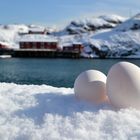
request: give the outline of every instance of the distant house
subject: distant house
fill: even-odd
[[[83,47],[82,43],[73,43],[71,44],[64,44],[63,49],[64,52],[76,52],[81,53],[84,47]]]
[[[10,47],[8,46],[10,45],[4,42],[0,42],[0,49],[9,49]]]
[[[57,50],[58,48],[58,40],[56,38],[45,35],[24,35],[19,42],[20,49],[44,49],[53,50]]]

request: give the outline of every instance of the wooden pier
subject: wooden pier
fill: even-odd
[[[11,52],[12,57],[27,58],[77,58],[75,59],[80,58],[80,54],[79,52],[71,51],[63,51],[51,50],[41,49],[43,50],[39,49],[40,50],[36,49],[20,49],[16,50],[13,50],[12,54]]]

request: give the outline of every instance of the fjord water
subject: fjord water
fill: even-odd
[[[73,87],[74,82],[77,76],[82,72],[86,70],[93,69],[99,70],[107,74],[111,66],[116,63],[122,61],[126,61],[131,62],[139,66],[140,66],[140,59],[90,59],[28,59],[24,59],[12,58],[10,59],[0,59],[0,82],[4,82],[22,84],[38,84],[36,85],[47,84],[52,86],[61,87]]]

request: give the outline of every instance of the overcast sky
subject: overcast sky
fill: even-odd
[[[51,25],[58,25],[63,24],[73,19],[79,19],[85,17],[89,17],[96,16],[102,14],[118,14],[124,16],[131,16],[139,12],[140,12],[140,0],[0,0],[0,23],[25,23],[29,24],[31,23]]]

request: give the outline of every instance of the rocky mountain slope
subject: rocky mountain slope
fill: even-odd
[[[140,14],[137,15],[127,20],[113,29],[109,31],[100,33],[97,34],[92,36],[90,41],[89,43],[94,53],[95,51],[96,53],[96,54],[102,57],[140,57],[139,54],[140,56]]]
[[[56,35],[65,35],[76,34],[80,34],[89,32],[94,31],[94,32],[100,30],[113,28],[117,25],[121,23],[126,19],[122,17],[117,15],[101,15],[103,16],[89,18],[73,21],[70,22],[70,25],[69,23],[66,27],[65,26],[63,30],[56,32]]]

